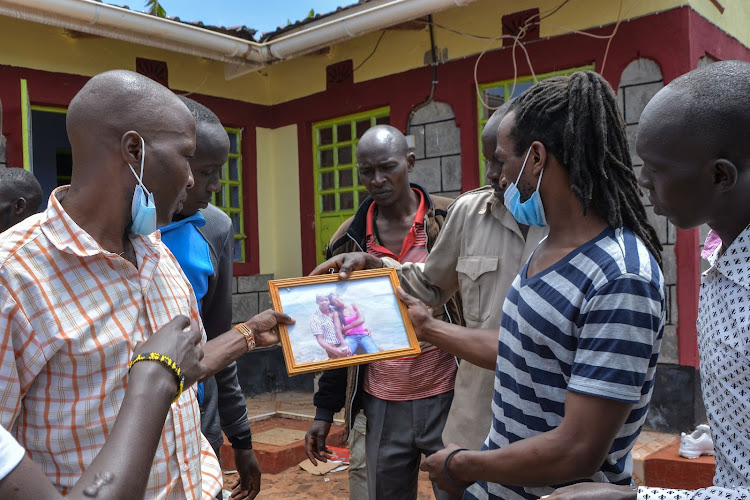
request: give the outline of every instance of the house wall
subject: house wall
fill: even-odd
[[[477,96],[473,78],[478,52],[489,46],[484,42],[436,28],[436,43],[441,54],[447,48],[449,60],[438,65],[434,101],[450,113],[432,120],[429,108],[409,119],[416,106],[428,99],[433,73],[424,60],[429,47],[427,31],[388,30],[372,58],[353,75],[352,81],[336,84],[326,82],[326,66],[352,58],[354,68],[370,54],[380,34],[376,33],[332,46],[329,53],[305,56],[229,82],[223,80],[223,65],[188,56],[100,38],[72,38],[63,30],[0,17],[0,42],[15,48],[0,55],[0,99],[3,104],[3,132],[8,141],[7,154],[9,167],[21,165],[21,133],[20,78],[27,79],[32,103],[65,107],[91,75],[112,68],[135,69],[136,56],[167,62],[171,88],[187,92],[216,112],[225,125],[243,128],[243,185],[248,263],[235,266],[235,321],[268,306],[266,279],[302,275],[315,267],[315,241],[311,128],[313,123],[384,106],[391,108],[391,124],[402,130],[441,123],[450,122],[449,135],[459,146],[440,153],[441,192],[453,194],[457,177],[462,192],[479,186],[477,136]],[[617,20],[616,2],[578,0],[579,9],[563,9],[542,23],[540,36],[557,36],[526,44],[533,69],[538,74],[593,64],[616,89],[627,67],[638,58],[654,61],[665,83],[696,67],[701,57],[750,59],[747,47],[706,20],[711,15],[707,1],[696,0],[699,11],[679,6],[686,2],[659,0],[651,2],[623,1],[623,16],[634,19],[620,23],[603,68],[607,41],[568,33],[569,29],[604,25]],[[699,276],[699,230],[674,230],[665,224],[664,233],[670,260],[670,330],[663,359],[686,367],[697,367],[696,325]],[[556,1],[497,2],[481,0],[469,7],[435,15],[435,22],[473,34],[496,35],[502,14],[538,6],[542,12],[560,4]],[[513,49],[490,47],[475,69],[479,84],[513,78]],[[460,176],[452,169],[449,189],[444,189],[443,160],[454,165],[460,157]],[[517,53],[518,75],[530,75],[532,67]],[[734,2],[727,0],[725,15],[745,13]],[[611,25],[590,30],[593,35],[608,36],[615,27]],[[724,18],[719,25],[733,31],[736,24]],[[662,13],[635,18],[662,8]]]
[[[431,194],[454,198],[460,194],[462,181],[461,142],[461,130],[457,127],[455,116],[450,105],[446,103],[433,101],[415,110],[411,116],[408,127],[408,133],[414,137],[415,145],[414,151],[416,158],[415,166],[410,176],[410,181],[421,185]]]
[[[82,34],[78,36],[61,28],[0,16],[0,45],[6,48],[0,55],[0,64],[89,77],[111,69],[127,69],[135,71],[135,58],[139,57],[167,62],[170,87],[185,92],[191,92],[244,101],[255,101],[249,97],[265,95],[269,80],[258,72],[228,81],[224,77],[224,64],[202,58],[101,37]]]
[[[750,19],[750,2],[743,0],[720,0],[718,3],[723,7],[723,11],[717,7],[716,2],[712,0],[689,0],[688,5],[712,24],[716,26],[746,46],[750,46],[750,29],[748,29],[748,19]]]
[[[264,241],[260,248],[260,273],[274,275],[277,279],[301,276],[302,272],[299,184],[296,180],[298,175],[299,156],[296,124],[274,129],[258,128],[257,132],[258,184],[258,201],[259,211],[258,238]]]

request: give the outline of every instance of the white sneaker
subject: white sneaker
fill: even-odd
[[[702,455],[714,456],[714,450],[713,441],[710,432],[710,428],[706,425],[700,425],[690,434],[682,433],[679,450],[679,455],[689,459],[695,459]]]

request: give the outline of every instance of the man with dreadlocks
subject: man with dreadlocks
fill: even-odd
[[[750,337],[750,310],[746,306],[750,301],[750,204],[746,201],[750,188],[750,142],[746,139],[750,126],[750,63],[743,61],[724,61],[714,63],[677,78],[657,93],[644,109],[638,131],[637,150],[644,163],[639,181],[648,194],[656,213],[666,216],[677,227],[688,229],[706,223],[711,229],[703,255],[711,266],[702,276],[697,324],[703,399],[715,446],[715,474],[712,487],[692,491],[650,487],[629,488],[612,485],[577,485],[560,489],[550,496],[549,500],[584,500],[605,498],[609,500],[747,500],[750,496],[750,443],[747,438],[750,428],[746,411],[750,403],[750,377],[747,372]],[[718,238],[718,245],[708,252],[708,240]]]
[[[499,126],[496,156],[503,165],[504,203],[520,223],[549,227],[549,236],[541,242],[515,280],[504,303],[500,331],[470,329],[434,321],[422,303],[400,291],[419,337],[476,365],[495,368],[493,422],[481,451],[472,451],[450,445],[428,457],[422,465],[441,489],[457,491],[468,486],[464,499],[530,499],[552,492],[552,486],[584,480],[630,485],[632,472],[631,450],[648,410],[665,317],[665,293],[660,264],[660,245],[652,227],[647,224],[629,154],[625,130],[613,91],[602,77],[592,72],[580,72],[542,81],[517,98]]]

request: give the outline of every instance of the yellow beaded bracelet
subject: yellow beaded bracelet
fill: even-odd
[[[253,350],[255,348],[256,344],[255,340],[254,335],[251,328],[245,323],[241,323],[234,326],[233,328],[239,331],[245,338],[246,343],[248,352]]]
[[[179,366],[169,357],[156,352],[150,352],[148,353],[140,354],[131,360],[129,364],[129,372],[135,364],[141,361],[153,361],[161,363],[172,371],[175,376],[178,387],[177,393],[172,402],[173,403],[180,397],[183,391],[185,378]]]

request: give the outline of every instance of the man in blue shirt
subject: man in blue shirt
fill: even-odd
[[[175,215],[171,223],[160,228],[163,241],[178,260],[195,293],[207,336],[210,340],[231,328],[232,308],[232,272],[234,237],[231,219],[210,202],[213,194],[220,191],[219,171],[227,160],[230,146],[229,139],[217,116],[206,107],[188,98],[179,96],[191,112],[196,121],[196,151],[190,163],[195,185],[187,191],[188,195],[180,213]],[[231,442],[241,482],[234,489],[241,491],[243,498],[254,499],[260,489],[261,473],[252,445],[252,441],[245,400],[238,382],[236,363],[232,364],[204,382],[201,404],[201,429],[218,456],[223,442],[222,429]]]

